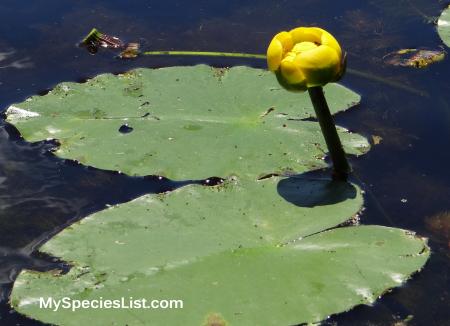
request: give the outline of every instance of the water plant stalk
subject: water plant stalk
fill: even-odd
[[[141,53],[141,55],[154,56],[198,56],[221,57],[244,58],[256,59],[260,59],[264,60],[267,58],[265,54],[253,54],[245,53],[225,52],[203,51],[145,51]],[[415,89],[406,85],[392,81],[386,78],[380,77],[368,72],[363,72],[358,70],[347,68],[346,73],[370,80],[386,84],[386,85],[404,90],[420,96],[428,96],[424,91]]]
[[[231,52],[222,52],[200,51],[146,51],[141,53],[144,55],[150,55],[157,56],[161,55],[186,56],[203,56],[224,57],[246,58],[261,59],[266,59],[266,55],[262,54],[237,53]]]
[[[319,86],[307,88],[320,126],[333,164],[333,179],[338,180],[346,181],[351,170],[350,164],[349,164],[347,159],[335,126],[334,120],[331,114],[324,95],[323,88]]]

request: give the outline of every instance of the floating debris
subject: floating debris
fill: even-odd
[[[114,50],[121,49],[122,51],[119,56],[119,58],[129,59],[137,57],[139,53],[139,49],[140,45],[137,43],[124,43],[120,38],[103,33],[99,31],[94,27],[90,32],[82,41],[80,45],[86,47],[88,51],[92,54],[98,53],[99,48],[114,49]]]
[[[445,58],[446,52],[442,49],[403,49],[396,51],[392,52],[384,56],[383,59],[386,64],[397,66],[409,67],[420,68],[424,68],[433,63],[441,61]]]
[[[100,46],[106,48],[111,48],[115,49],[124,47],[124,43],[117,37],[108,35],[100,32],[95,28],[93,28],[87,36],[82,40],[82,44],[87,45],[93,45]]]
[[[382,142],[383,138],[380,136],[376,135],[372,135],[372,141],[374,145],[378,145]]]
[[[120,53],[119,57],[123,59],[129,59],[136,58],[139,54],[140,53],[139,48],[140,47],[139,43],[129,43],[125,46],[127,47]]]

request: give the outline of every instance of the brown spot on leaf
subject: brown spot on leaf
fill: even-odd
[[[204,323],[203,326],[224,326],[229,325],[221,315],[217,313],[210,313],[206,318]]]

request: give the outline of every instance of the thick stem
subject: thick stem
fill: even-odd
[[[332,117],[325,98],[322,87],[321,86],[308,88],[308,90],[314,109],[327,145],[332,162],[334,171],[333,176],[334,179],[342,180],[346,180],[351,170],[351,168],[348,162],[340,140]]]

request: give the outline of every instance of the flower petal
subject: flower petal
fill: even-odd
[[[280,69],[282,75],[286,81],[290,84],[300,84],[305,82],[305,77],[304,75],[297,64],[295,63],[291,57],[282,60]]]
[[[301,27],[293,29],[289,32],[291,36],[294,43],[294,44],[302,42],[312,42],[317,44],[321,44],[322,29],[314,27]]]
[[[296,43],[293,48],[291,52],[293,52],[297,54],[303,52],[308,51],[314,49],[318,47],[315,43],[306,41],[298,43]]]
[[[321,38],[321,44],[324,45],[328,46],[334,49],[337,53],[340,58],[342,54],[342,52],[341,48],[337,40],[331,34],[324,30],[323,30]]]
[[[295,59],[295,63],[300,69],[306,78],[308,87],[318,86],[322,86],[331,81],[335,80],[341,69],[341,61],[335,49],[326,45],[322,45],[312,50],[303,52],[297,55]]]
[[[284,54],[290,51],[293,47],[294,43],[290,33],[289,33],[285,31],[281,31],[283,32],[278,33],[274,38],[280,41],[282,45],[284,53]]]
[[[271,71],[275,71],[279,68],[281,61],[283,57],[283,49],[282,44],[278,39],[274,38],[271,42],[268,48],[267,53],[267,59],[268,69]]]
[[[268,48],[267,53],[267,60],[268,66],[270,71],[275,71],[278,69],[282,59],[286,53],[287,53],[293,48],[293,43],[291,35],[287,31],[283,31],[274,36]]]
[[[280,32],[272,39],[267,52],[267,59],[269,70],[275,71],[279,82],[284,87],[290,89],[293,85],[296,89],[306,87],[322,86],[330,82],[338,80],[343,74],[345,70],[345,55],[336,39],[329,32],[317,27],[299,27],[287,32]]]

